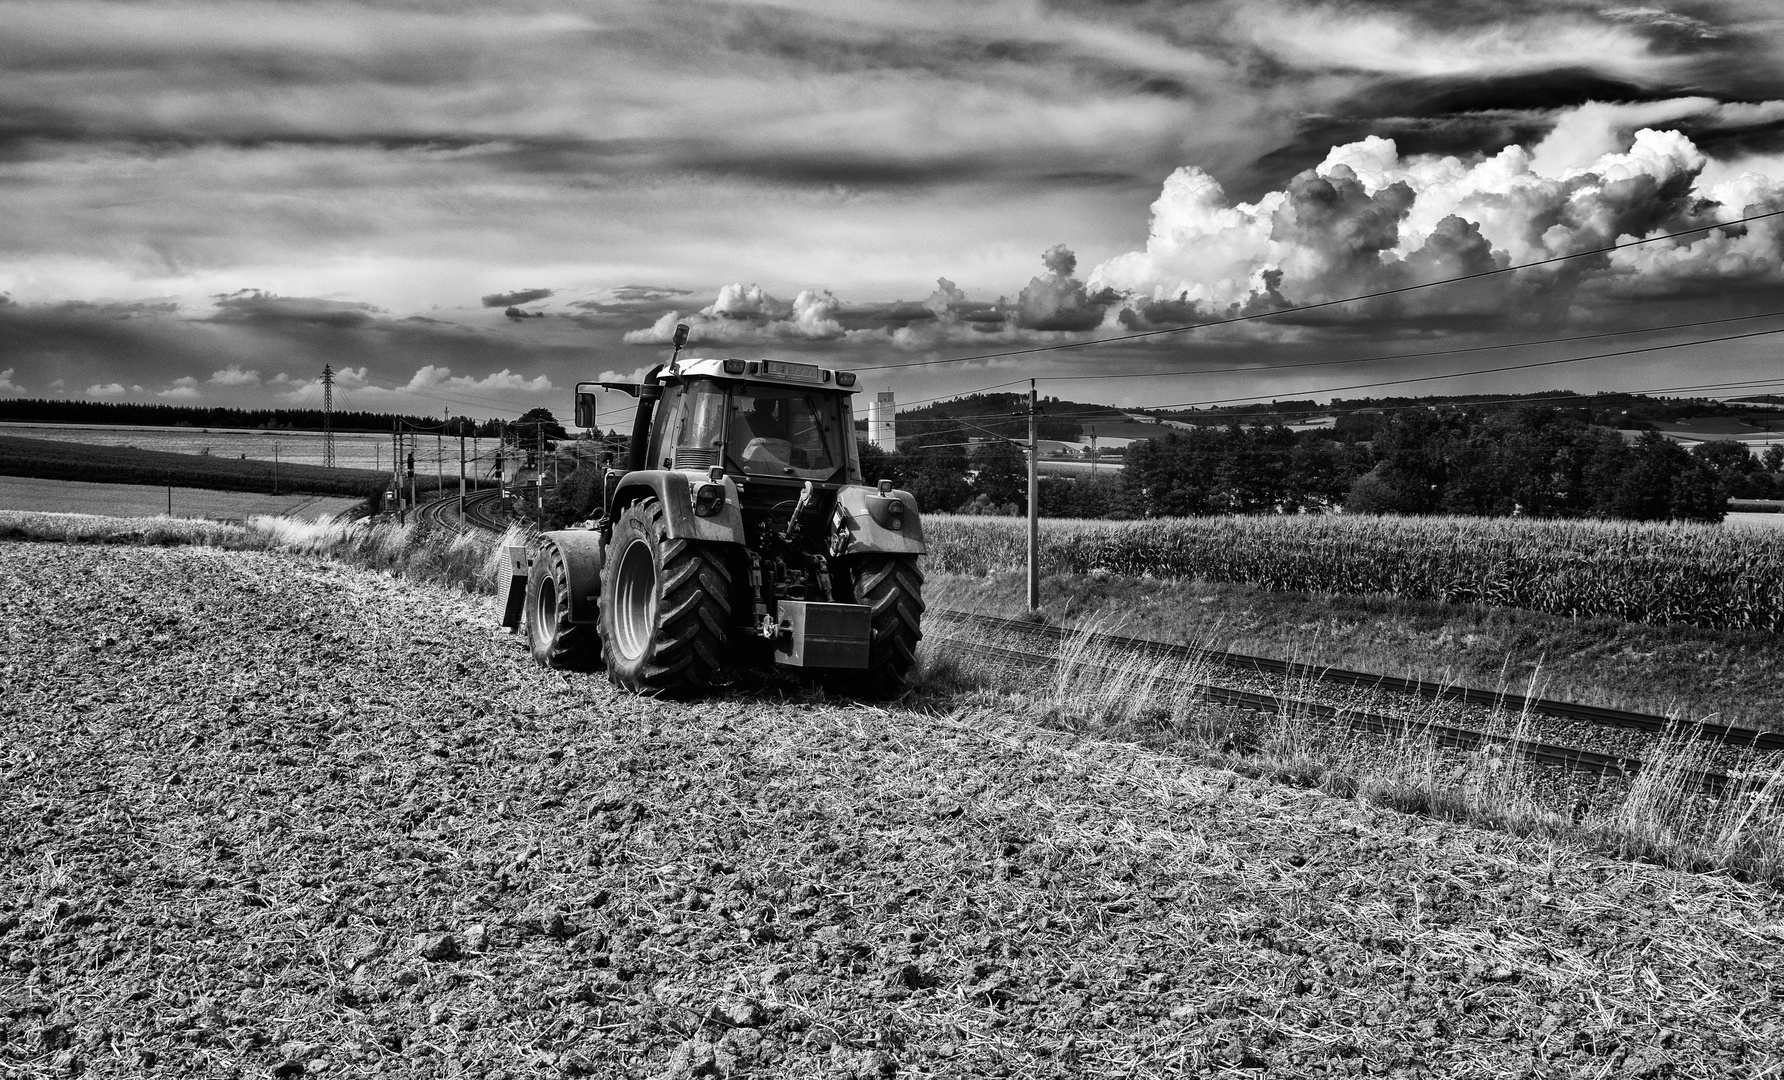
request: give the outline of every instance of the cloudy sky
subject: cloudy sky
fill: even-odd
[[[1775,376],[1784,332],[1784,218],[1767,219],[1414,292],[1394,291],[1784,209],[1784,17],[1774,0],[1102,0],[775,0],[768,2],[501,0],[0,0],[0,394],[224,404],[319,403],[315,376],[334,364],[345,407],[501,415],[540,403],[566,413],[573,382],[656,363],[677,320],[692,324],[696,354],[823,358],[908,402],[1040,377],[1042,394],[1120,404],[1162,405],[1292,396],[1712,386]],[[1082,350],[1020,351],[1091,340]]]

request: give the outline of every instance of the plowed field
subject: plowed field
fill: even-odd
[[[359,571],[262,553],[0,544],[0,1075],[636,1077],[1163,1076],[1228,1069],[1250,1076],[1784,1076],[1784,903],[1769,891],[1599,858],[1192,768],[1145,749],[1038,730],[1018,717],[729,696],[690,706],[620,697],[597,677],[543,673],[487,622],[485,603]]]

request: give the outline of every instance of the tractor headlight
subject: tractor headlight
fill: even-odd
[[[905,503],[901,499],[891,498],[886,506],[887,522],[888,527],[894,530],[900,530],[904,527],[906,510]]]
[[[703,483],[696,489],[693,508],[697,516],[708,517],[716,515],[724,507],[726,497],[725,488],[722,484],[712,483]]]

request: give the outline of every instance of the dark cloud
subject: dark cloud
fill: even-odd
[[[545,312],[528,312],[518,307],[510,306],[503,313],[508,319],[518,321],[530,318],[545,318]]]
[[[554,290],[547,288],[529,288],[506,293],[498,293],[481,296],[481,303],[484,308],[506,307],[534,302],[554,296]]]
[[[1020,293],[1015,306],[1015,324],[1024,329],[1040,331],[1086,331],[1102,324],[1106,310],[1119,302],[1120,296],[1107,288],[1093,295],[1087,292],[1085,284],[1073,276],[1077,261],[1074,253],[1062,243],[1043,252],[1042,261],[1048,272],[1045,276],[1033,278]]]
[[[368,303],[332,300],[309,297],[288,297],[250,289],[215,296],[215,312],[209,319],[215,322],[273,325],[280,324],[298,324],[341,329],[362,327],[370,324],[381,309]]]

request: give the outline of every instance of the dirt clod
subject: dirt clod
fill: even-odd
[[[429,961],[444,961],[456,959],[460,956],[459,942],[451,933],[419,935],[417,941],[418,951],[423,958]]]

